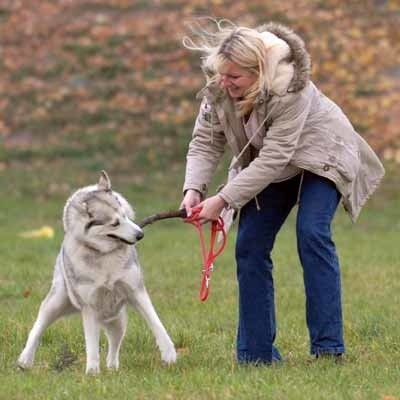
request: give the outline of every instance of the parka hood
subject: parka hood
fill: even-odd
[[[310,79],[311,71],[311,59],[303,40],[292,30],[286,26],[274,22],[270,22],[256,28],[257,31],[262,32],[269,32],[283,40],[289,45],[291,52],[291,60],[294,65],[294,74],[289,91],[292,92],[296,92],[302,90],[307,84]]]

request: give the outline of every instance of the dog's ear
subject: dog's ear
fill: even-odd
[[[98,185],[98,187],[100,190],[111,191],[111,182],[107,174],[103,169],[101,172],[101,173]]]

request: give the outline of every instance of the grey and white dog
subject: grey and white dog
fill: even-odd
[[[37,319],[30,333],[25,347],[18,360],[18,364],[23,370],[33,365],[35,354],[42,334],[49,325],[61,317],[76,312],[81,312],[83,321],[87,356],[86,373],[99,373],[99,343],[100,329],[104,328],[108,341],[107,367],[115,369],[119,368],[119,351],[127,326],[127,317],[126,304],[131,305],[143,316],[154,335],[163,361],[169,364],[176,362],[176,353],[174,345],[155,311],[145,287],[136,251],[134,244],[144,236],[141,228],[133,222],[134,213],[127,201],[119,194],[111,190],[111,183],[104,170],[97,185],[85,187],[77,191],[68,199],[64,208],[63,221],[65,235],[61,250],[56,261],[52,287],[41,305]]]

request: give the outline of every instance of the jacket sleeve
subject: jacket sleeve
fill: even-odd
[[[206,196],[208,186],[211,180],[213,174],[224,152],[226,142],[226,138],[220,123],[216,112],[204,98],[201,104],[199,113],[196,120],[191,140],[187,154],[185,181],[183,189],[184,192],[190,189],[194,189],[200,192],[203,198]]]
[[[257,157],[231,181],[222,189],[219,193],[230,206],[236,209],[240,208],[253,198],[266,187],[277,179],[281,174],[290,161],[294,153],[310,109],[311,97],[307,95],[306,91],[304,90],[281,97],[275,105],[271,105],[274,109],[271,116],[272,122],[265,136],[262,147]]]

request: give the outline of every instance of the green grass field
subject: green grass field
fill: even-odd
[[[344,364],[339,366],[327,360],[313,362],[308,352],[309,345],[304,313],[304,297],[301,268],[297,257],[294,230],[295,211],[281,232],[274,250],[278,333],[277,343],[286,359],[282,365],[271,367],[239,367],[235,360],[235,340],[237,317],[237,293],[233,252],[235,232],[229,234],[227,250],[218,259],[212,282],[212,291],[207,302],[202,303],[197,299],[200,280],[200,256],[198,240],[194,228],[179,221],[166,221],[147,227],[145,239],[137,245],[145,277],[146,285],[158,313],[174,341],[179,353],[178,363],[170,368],[162,365],[154,340],[144,323],[134,312],[130,312],[129,328],[121,351],[121,366],[119,372],[107,372],[104,367],[106,344],[103,336],[101,344],[102,373],[95,377],[85,376],[85,350],[81,322],[78,315],[58,322],[46,331],[38,351],[34,368],[28,372],[18,371],[15,363],[35,319],[40,303],[49,289],[54,262],[62,240],[61,215],[65,200],[74,189],[97,181],[100,164],[53,164],[50,173],[46,164],[36,163],[30,168],[18,166],[0,172],[0,241],[2,260],[0,274],[0,399],[237,399],[371,399],[400,400],[400,326],[399,322],[400,290],[399,272],[400,200],[397,194],[398,180],[395,168],[388,166],[388,174],[380,190],[364,210],[358,223],[353,226],[340,209],[333,228],[342,268],[345,337],[348,351]],[[106,164],[116,190],[122,193],[135,205],[139,219],[157,211],[176,208],[180,198],[181,170],[135,175]],[[24,231],[38,228],[50,224],[56,232],[54,239],[24,239],[18,235]]]
[[[165,221],[146,228],[145,238],[137,245],[148,290],[157,311],[179,351],[178,364],[165,368],[148,327],[131,311],[128,330],[121,352],[121,367],[117,373],[105,370],[106,338],[101,337],[102,373],[95,377],[85,375],[85,345],[79,315],[57,322],[45,332],[32,371],[20,372],[15,364],[51,283],[54,263],[62,241],[61,215],[65,201],[75,189],[98,181],[99,171],[106,168],[116,189],[136,207],[138,219],[162,210],[176,209],[180,203],[184,156],[198,106],[194,96],[202,86],[198,57],[182,49],[183,22],[195,15],[219,16],[255,26],[273,20],[291,25],[303,35],[313,59],[313,78],[329,96],[345,109],[356,127],[378,151],[397,144],[398,66],[398,1],[341,2],[336,0],[291,2],[252,0],[245,1],[127,0],[33,1],[26,2],[0,1],[0,92],[0,400],[115,400],[191,399],[358,400],[400,400],[400,241],[399,166],[387,165],[388,173],[376,195],[368,203],[355,226],[340,209],[333,228],[342,268],[345,338],[348,351],[343,366],[324,360],[315,363],[310,355],[305,319],[302,274],[295,247],[295,210],[280,233],[274,251],[278,334],[277,343],[286,361],[274,367],[238,367],[235,358],[237,314],[237,291],[233,251],[236,232],[229,234],[227,249],[217,260],[209,300],[202,304],[198,298],[201,264],[198,238],[194,228],[179,221]],[[48,225],[55,229],[55,238],[24,239],[19,234]],[[225,173],[220,169],[214,188],[224,179]]]

